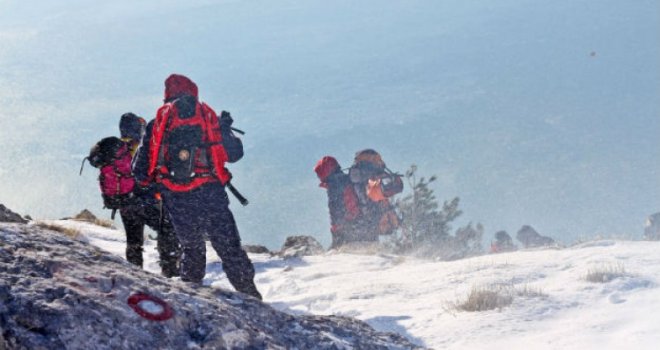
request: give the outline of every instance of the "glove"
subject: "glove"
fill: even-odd
[[[229,129],[233,123],[233,119],[230,114],[231,113],[223,110],[220,117],[219,121],[220,125],[223,129]]]

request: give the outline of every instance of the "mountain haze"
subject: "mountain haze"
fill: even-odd
[[[355,151],[369,147],[380,151],[390,168],[401,171],[416,162],[422,175],[438,174],[435,190],[441,200],[461,196],[462,220],[483,222],[488,236],[502,228],[514,233],[522,224],[531,224],[542,233],[568,241],[580,236],[599,234],[640,236],[645,216],[657,211],[660,194],[660,103],[660,2],[649,0],[631,2],[586,0],[545,2],[518,0],[464,2],[459,0],[271,1],[260,0],[118,1],[103,3],[88,0],[32,1],[0,0],[0,147],[5,151],[0,160],[0,197],[6,205],[37,217],[61,217],[87,207],[98,213],[101,205],[93,168],[87,168],[80,178],[77,173],[82,159],[96,140],[118,132],[118,117],[129,110],[151,119],[162,100],[163,80],[172,72],[188,75],[199,84],[201,98],[218,110],[229,110],[245,134],[246,158],[231,167],[236,185],[252,202],[246,209],[233,205],[244,241],[276,247],[289,234],[312,234],[329,243],[326,198],[311,169],[320,156],[334,154],[344,166],[349,166]]]

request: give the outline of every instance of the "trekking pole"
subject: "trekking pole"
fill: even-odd
[[[245,135],[245,131],[243,131],[239,129],[232,127],[230,127],[230,129],[242,135]]]
[[[230,191],[239,201],[243,206],[247,206],[249,203],[249,201],[230,183],[232,182],[228,182],[226,186],[228,187]]]
[[[164,218],[163,203],[162,198],[160,193],[156,193],[154,197],[158,200],[159,220],[159,229],[157,233],[159,235],[163,232],[164,222]]]
[[[163,203],[161,195],[158,191],[154,194],[154,198],[157,200],[158,204],[159,218],[159,231],[162,231],[163,225]]]

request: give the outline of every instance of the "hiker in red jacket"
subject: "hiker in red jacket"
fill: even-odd
[[[318,178],[321,182],[319,186],[327,190],[328,200],[328,206],[330,215],[331,225],[332,242],[330,248],[335,249],[347,243],[359,240],[358,228],[357,225],[360,214],[358,199],[348,175],[343,172],[337,160],[334,157],[326,156],[319,160],[314,168]]]
[[[149,123],[134,166],[135,177],[142,186],[157,182],[160,186],[163,202],[169,213],[183,252],[181,263],[181,277],[183,281],[201,283],[205,274],[206,260],[205,235],[209,238],[212,246],[222,260],[224,270],[230,282],[237,291],[262,299],[254,283],[254,266],[241,246],[241,241],[233,215],[228,206],[229,202],[225,187],[229,185],[231,175],[224,165],[239,160],[243,155],[242,141],[232,133],[231,125],[233,121],[229,113],[223,112],[221,118],[206,104],[198,100],[198,89],[196,84],[185,76],[173,74],[165,80],[165,103],[158,111],[155,119]]]

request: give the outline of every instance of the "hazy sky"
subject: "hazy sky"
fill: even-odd
[[[329,243],[326,195],[318,186],[312,167],[322,155],[334,155],[348,167],[356,150],[369,147],[379,150],[391,169],[403,171],[414,162],[422,175],[439,175],[434,189],[441,200],[459,196],[464,214],[460,223],[483,222],[489,237],[500,228],[515,233],[524,223],[565,241],[601,233],[640,236],[645,217],[660,210],[660,2],[654,0],[466,1],[458,0],[338,1],[214,1],[210,0],[174,1],[0,1],[0,148],[0,202],[22,213],[51,218],[73,214],[86,207],[102,215],[95,169],[88,167],[81,178],[77,173],[81,160],[96,140],[117,133],[118,116],[130,110],[151,119],[162,100],[163,81],[171,72],[186,74],[199,84],[201,98],[218,110],[231,110],[238,127],[245,130],[246,158],[232,167],[236,184],[252,202],[247,208],[232,204],[244,241],[278,247],[289,234],[311,234]]]

